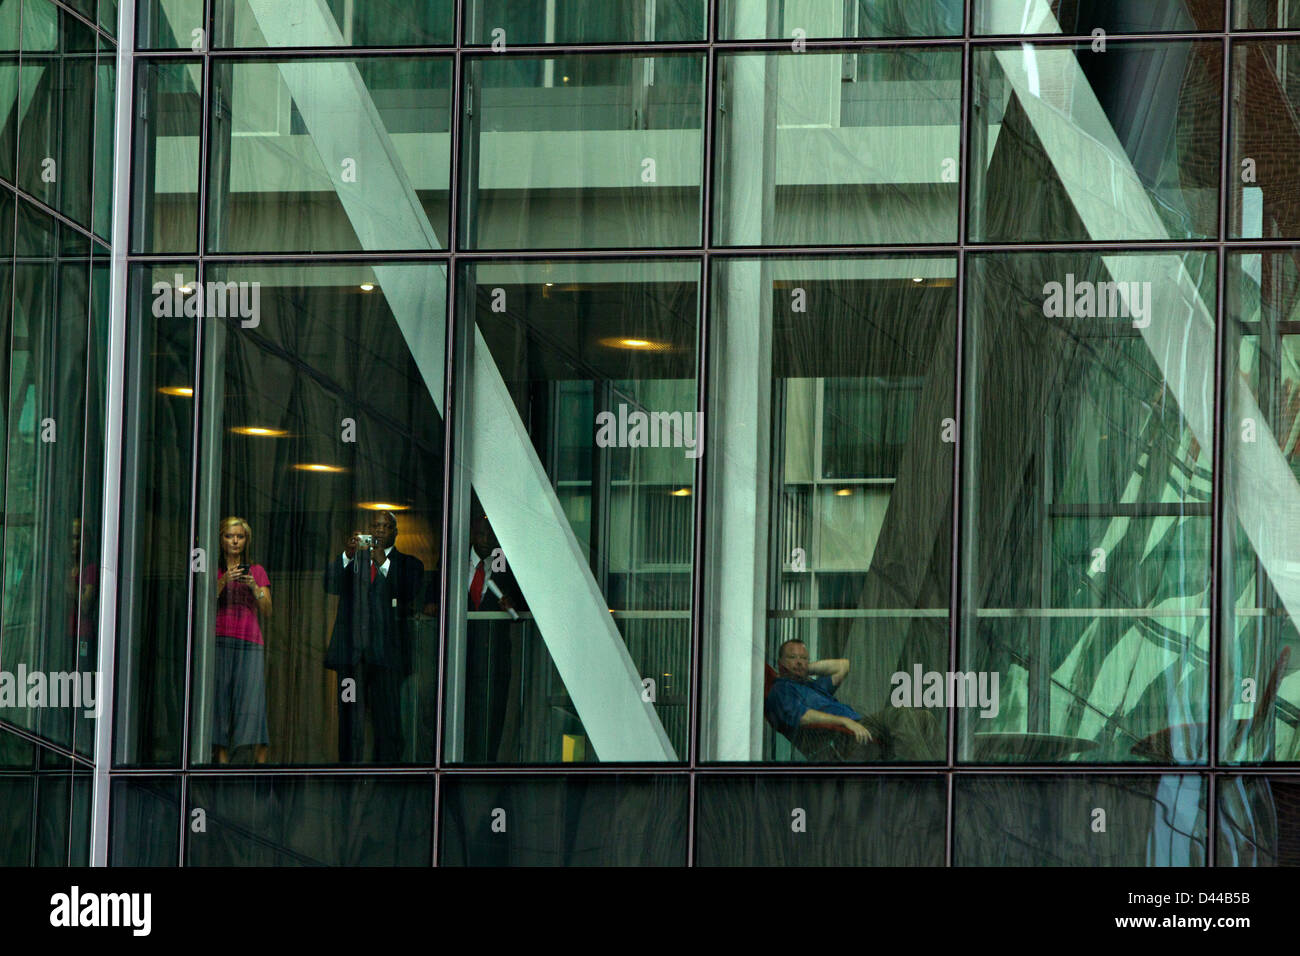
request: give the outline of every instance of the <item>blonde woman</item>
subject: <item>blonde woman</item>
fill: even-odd
[[[272,609],[268,575],[262,566],[250,564],[251,527],[244,519],[232,516],[224,519],[218,528],[222,552],[217,585],[215,717],[213,734],[214,756],[217,763],[227,763],[233,749],[254,745],[256,763],[266,763],[268,753],[267,709],[264,664],[264,643],[258,615],[269,618]]]

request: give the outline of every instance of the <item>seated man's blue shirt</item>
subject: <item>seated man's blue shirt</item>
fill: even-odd
[[[829,714],[844,716],[854,720],[863,719],[856,711],[835,699],[835,687],[831,676],[825,675],[806,682],[784,677],[776,678],[765,701],[765,712],[767,717],[779,731],[789,736],[795,733],[804,714],[810,709]]]

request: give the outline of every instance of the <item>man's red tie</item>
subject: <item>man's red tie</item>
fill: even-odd
[[[375,581],[377,574],[378,568],[373,564],[373,560],[370,566],[370,579],[372,583]]]
[[[485,573],[483,561],[479,560],[471,584],[469,596],[473,606],[476,610],[480,607],[485,581]]]

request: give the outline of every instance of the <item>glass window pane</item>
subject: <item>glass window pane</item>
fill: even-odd
[[[198,235],[199,152],[201,117],[202,66],[197,62],[170,60],[140,64],[137,74],[137,112],[132,179],[132,251],[142,253],[196,252]]]
[[[648,57],[620,55],[575,55],[546,59],[497,56],[467,62],[464,125],[462,136],[463,245],[480,249],[536,249],[694,246],[700,242],[701,178],[703,167],[704,58],[694,55]]]
[[[76,585],[65,585],[66,591],[76,591],[75,623],[72,594],[68,593],[68,633],[75,636],[77,671],[98,674],[99,609],[103,591],[100,557],[102,547],[104,474],[110,279],[110,260],[105,251],[95,246],[91,266],[90,325],[86,359],[85,442],[81,519],[73,529],[67,574],[71,578],[76,575]],[[94,753],[95,713],[84,708],[73,710],[73,750],[88,757]],[[105,674],[105,682],[95,688],[96,708],[107,682]]]
[[[115,118],[116,49],[101,38],[95,80],[93,184],[94,204],[92,215],[93,232],[108,242],[110,238],[112,207]]]
[[[714,274],[711,455],[709,599],[704,752],[707,760],[930,761],[944,757],[945,710],[894,697],[895,675],[947,670],[955,388],[956,262],[950,258],[721,260]],[[859,724],[874,738],[863,743]]]
[[[25,0],[23,11],[23,47],[17,108],[20,116],[17,183],[23,190],[88,228],[91,220],[96,62],[96,33],[46,0]]]
[[[1163,240],[1217,236],[1222,55],[1219,43],[1113,43],[1095,53],[1089,45],[1057,46],[1023,44],[1006,48],[981,48],[972,52],[977,108],[971,123],[972,190],[969,227],[972,240],[997,242],[1119,240]]]
[[[981,255],[970,259],[970,310],[967,323],[966,586],[963,668],[999,685],[999,701],[991,714],[966,708],[958,711],[963,757],[975,760],[1187,763],[1205,761],[1209,638],[1215,275],[1214,258],[1204,254],[1060,254]]]
[[[464,459],[470,463],[449,546],[449,642],[447,758],[470,763],[650,762],[684,760],[687,745],[694,474],[703,439],[697,402],[695,353],[699,272],[696,263],[663,261],[647,263],[587,262],[486,263],[465,267],[460,294],[471,321],[462,326],[473,335]]]
[[[191,489],[194,419],[196,328],[193,317],[154,315],[155,296],[195,282],[194,267],[179,264],[154,268],[138,267],[131,273],[127,354],[129,399],[124,412],[123,475],[120,559],[122,569],[119,592],[114,764],[130,766],[179,766],[181,760],[188,605],[192,562]]]
[[[205,313],[238,317],[205,322],[197,542],[212,558],[198,576],[191,692],[191,763],[433,763],[436,716],[438,627],[433,611],[438,589],[444,472],[445,267],[434,264],[209,265],[203,292]],[[375,550],[352,543],[353,532],[375,536]]]
[[[1233,28],[1239,30],[1264,30],[1295,29],[1300,26],[1300,9],[1289,3],[1276,0],[1232,0],[1233,18]]]
[[[873,777],[804,777],[779,775],[766,777],[704,776],[697,781],[697,866],[943,866],[945,854],[946,783],[941,776]]]
[[[220,252],[308,252],[442,249],[447,245],[451,60],[444,58],[364,58],[352,60],[217,62],[212,70],[215,93],[211,108],[207,247]]]
[[[715,243],[723,245],[922,243],[957,241],[958,171],[962,53],[955,49],[927,48],[922,50],[728,55],[719,59],[722,95],[717,113]]]
[[[140,50],[161,49],[190,49],[201,52],[208,45],[203,34],[204,0],[139,0],[137,8],[136,48]]]
[[[1225,867],[1295,867],[1300,865],[1300,780],[1290,776],[1224,776],[1219,778],[1217,790],[1219,819],[1217,865]]]
[[[1219,756],[1226,762],[1250,763],[1300,760],[1300,691],[1292,677],[1300,663],[1300,635],[1295,624],[1300,611],[1300,590],[1295,545],[1300,529],[1300,452],[1297,413],[1300,409],[1300,323],[1295,320],[1300,301],[1300,274],[1292,251],[1236,254],[1228,261],[1225,439],[1226,478],[1221,576],[1224,638]]]
[[[1206,864],[1206,785],[1198,775],[1169,774],[1158,776],[1037,776],[1031,777],[959,776],[955,782],[954,864],[960,866],[1072,867],[1192,867]]]
[[[1096,29],[1108,34],[1162,33],[1223,30],[1223,0],[975,0],[974,25],[976,34],[1095,34]]]
[[[29,203],[19,203],[19,259],[15,265],[12,329],[9,356],[8,426],[4,490],[3,636],[0,645],[0,664],[11,673],[43,674],[48,698],[30,683],[14,707],[0,708],[4,719],[68,747],[72,744],[73,715],[83,701],[82,686],[93,685],[93,674],[81,675],[78,653],[78,595],[83,587],[92,586],[97,574],[80,560],[80,529],[89,301],[89,245],[83,237],[58,224]]]
[[[19,103],[19,86],[20,78],[19,55],[21,44],[20,22],[21,0],[1,0],[0,5],[0,177],[11,183],[15,181],[17,135],[22,113],[21,107],[14,109]]]
[[[206,831],[186,834],[185,866],[391,866],[424,867],[431,865],[434,784],[430,778],[230,777],[190,777],[186,818],[190,819],[197,808],[205,811]]]
[[[923,4],[912,0],[758,0],[734,0],[729,4],[720,4],[719,38],[725,40],[798,38],[801,34],[805,38],[858,38],[932,36],[959,36],[963,33],[964,0],[930,0]]]
[[[327,0],[323,2],[290,2],[282,0],[214,0],[214,20],[219,26],[216,47],[243,48],[288,47],[411,47],[453,43],[455,13],[453,0],[423,0],[415,4],[407,0]]]
[[[98,22],[100,29],[105,31],[111,36],[117,36],[118,8],[118,0],[99,0],[98,9]]]
[[[708,0],[641,0],[637,2],[611,3],[606,0],[570,0],[557,4],[544,4],[528,0],[487,0],[467,7],[466,33],[470,44],[516,44],[630,42],[688,42],[705,39]]]
[[[1230,119],[1231,238],[1273,239],[1300,236],[1300,203],[1298,199],[1295,158],[1300,151],[1300,124],[1296,120],[1296,108],[1300,103],[1300,42],[1237,42],[1233,44],[1233,108]]]
[[[684,775],[616,775],[597,777],[443,777],[441,798],[442,822],[439,864],[445,866],[685,866],[687,851],[689,784]]]
[[[0,865],[7,867],[32,866],[33,820],[33,808],[35,785],[34,775],[0,777],[0,821],[4,822],[0,829]]]
[[[109,858],[111,866],[174,867],[179,865],[179,846],[181,825],[180,777],[158,778],[132,776],[115,778],[111,784]]]

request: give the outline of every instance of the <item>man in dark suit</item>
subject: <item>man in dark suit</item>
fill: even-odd
[[[466,625],[464,759],[468,762],[519,762],[519,708],[523,663],[522,622],[517,615],[529,610],[493,530],[476,497],[471,500],[470,545],[467,556],[468,589],[467,612],[506,612],[512,619],[471,618]],[[432,617],[437,614],[436,578],[429,586],[423,613]]]
[[[375,761],[394,764],[402,759],[403,739],[400,710],[402,681],[411,668],[412,613],[419,594],[424,570],[421,560],[396,550],[397,522],[392,512],[377,512],[371,524],[372,546],[364,549],[358,532],[353,532],[342,553],[331,561],[325,571],[325,592],[340,596],[336,619],[325,661],[325,668],[337,671],[340,683],[339,726],[339,762],[356,764],[364,759],[365,715],[368,711],[373,725]]]

